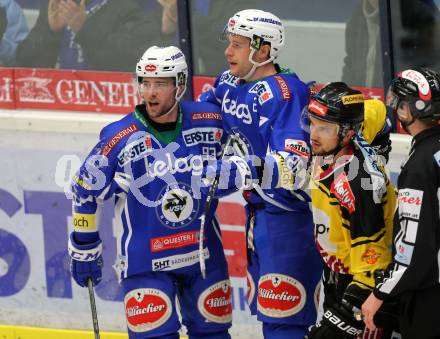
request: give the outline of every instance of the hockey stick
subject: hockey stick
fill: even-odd
[[[100,339],[100,336],[98,322],[95,299],[93,285],[92,279],[88,279],[88,288],[90,303],[92,315],[93,324],[95,339]]]
[[[208,192],[207,196],[202,215],[200,216],[201,226],[200,224],[199,247],[199,258],[200,268],[203,279],[207,278],[206,277],[206,270],[205,257],[203,248],[204,240],[205,227],[206,217],[209,212],[215,193],[217,190],[220,178],[220,175],[216,175],[214,179]],[[230,133],[220,156],[219,160],[223,160],[224,157],[227,151],[230,147],[235,141],[236,136]]]

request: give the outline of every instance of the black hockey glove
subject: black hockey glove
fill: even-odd
[[[313,326],[305,337],[305,339],[344,339],[355,338],[363,332],[364,327],[364,323],[355,319],[353,313],[344,306],[339,304],[334,304],[333,306],[326,309],[324,309],[324,314],[320,324]]]

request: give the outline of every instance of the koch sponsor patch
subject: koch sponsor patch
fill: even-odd
[[[125,138],[138,130],[138,129],[137,125],[133,123],[133,124],[125,128],[114,135],[112,137],[106,144],[102,147],[101,152],[102,155],[107,156],[118,143]]]
[[[267,81],[260,81],[255,84],[249,91],[249,93],[252,93],[257,94],[260,105],[264,104],[264,103],[273,98],[273,94],[271,89]]]
[[[355,210],[355,197],[352,191],[347,177],[345,172],[341,172],[334,181],[331,185],[331,189],[330,190],[339,201],[341,205],[348,210],[351,215]]]
[[[420,212],[423,199],[423,191],[419,190],[411,189],[400,189],[398,192],[398,209],[400,218],[410,218],[418,220],[420,216]]]
[[[257,301],[258,305],[258,310],[263,314],[270,317],[279,318],[289,317],[301,311],[305,305],[306,299],[306,291],[302,284],[297,280],[290,276],[279,274],[266,274],[260,278],[258,289],[258,297]]]
[[[274,76],[274,77],[280,89],[282,96],[284,100],[288,100],[291,99],[291,93],[289,88],[286,82],[281,76],[277,75]]]
[[[216,283],[210,286],[202,292],[198,299],[197,307],[200,313],[209,321],[217,323],[230,323],[232,320],[232,292],[231,285],[229,280],[224,280]]]
[[[153,151],[151,138],[148,134],[147,136],[137,140],[125,146],[123,150],[117,155],[119,165],[124,166],[127,162],[132,161],[138,159],[144,155]]]
[[[309,158],[310,154],[310,150],[306,142],[302,140],[290,139],[286,139],[285,142],[285,150],[288,151],[295,153],[303,157],[308,158]]]
[[[144,288],[142,289],[136,289],[131,291],[126,294],[124,300],[125,310],[128,328],[132,331],[137,333],[150,331],[164,324],[170,317],[172,313],[172,305],[168,296],[160,290],[152,288]]]
[[[89,214],[73,213],[72,218],[74,231],[85,232],[94,232],[97,230],[96,223],[96,215],[94,214]]]
[[[199,256],[198,250],[197,250],[183,254],[175,255],[152,260],[152,271],[169,271],[184,267],[190,266],[195,264],[199,262]],[[205,248],[203,252],[205,259],[209,259],[210,256],[208,248]]]
[[[191,118],[193,120],[216,120],[220,121],[222,120],[222,116],[221,113],[213,112],[195,112],[197,113],[192,113]]]
[[[180,248],[196,244],[198,244],[200,233],[199,231],[193,231],[189,232],[183,232],[177,233],[169,236],[150,238],[150,246],[151,252],[158,252],[171,249]]]
[[[205,144],[220,144],[223,133],[223,129],[219,128],[209,127],[199,127],[183,131],[182,133],[186,146],[191,146],[202,143]]]

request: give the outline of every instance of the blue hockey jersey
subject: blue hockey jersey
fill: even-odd
[[[88,156],[73,179],[73,219],[74,231],[80,233],[98,232],[99,218],[99,207],[103,201],[113,196],[115,197],[115,227],[113,231],[117,240],[117,256],[115,266],[120,279],[140,273],[152,271],[172,271],[183,273],[199,270],[198,245],[201,215],[206,198],[199,188],[204,158],[219,154],[224,139],[221,115],[218,106],[210,103],[183,102],[179,106],[179,115],[174,142],[168,142],[148,123],[138,105],[134,112],[107,126],[101,131],[100,140]],[[208,270],[221,264],[226,265],[218,225],[213,215],[218,202],[214,201],[210,214],[207,218],[204,253]],[[111,231],[110,225],[103,225],[107,232]]]
[[[253,194],[251,202],[258,203],[265,201],[270,206],[289,211],[309,209],[310,196],[304,190],[307,185],[305,171],[306,165],[310,155],[309,136],[300,126],[300,120],[302,109],[308,102],[310,92],[308,86],[301,81],[295,74],[287,73],[280,73],[252,82],[245,82],[226,71],[217,78],[213,88],[201,95],[200,100],[220,104],[223,117],[225,131],[229,134],[233,133],[239,137],[241,151],[246,155],[253,155],[263,158],[269,153],[272,159],[279,159],[282,164],[287,155],[291,161],[295,162],[294,166],[290,165],[290,172],[298,176],[292,184],[292,189],[286,189],[285,184],[277,188],[270,184],[266,187],[256,187],[257,194]],[[302,168],[301,174],[296,173],[295,163]]]

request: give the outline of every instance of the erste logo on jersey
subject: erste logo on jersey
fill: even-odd
[[[223,133],[223,129],[219,128],[209,127],[199,127],[183,131],[182,133],[186,146],[191,146],[202,143],[209,144],[220,144],[222,137]]]
[[[197,214],[199,207],[199,201],[192,198],[193,192],[190,186],[180,182],[179,184],[165,187],[159,195],[157,200],[162,202],[156,208],[158,218],[163,225],[170,228],[175,229],[184,227],[191,223]]]
[[[423,199],[423,191],[419,190],[411,189],[400,189],[398,192],[398,205],[399,217],[410,218],[418,220],[420,216],[420,212]]]
[[[225,113],[236,117],[240,120],[245,124],[252,124],[253,118],[252,120],[252,115],[248,105],[244,103],[237,104],[237,101],[228,97],[229,93],[229,89],[227,89],[222,99],[222,106],[221,110]],[[257,111],[256,102],[253,106],[253,111],[255,112]]]
[[[273,94],[271,89],[267,81],[260,81],[255,84],[249,91],[249,93],[254,93],[258,95],[258,100],[260,104],[261,105],[262,105],[269,100],[273,98]]]
[[[198,299],[198,309],[201,314],[208,320],[217,323],[228,323],[232,321],[232,290],[229,280],[224,280],[216,283],[212,285],[206,289],[202,292]]]
[[[146,288],[142,289],[136,289],[129,292],[125,295],[124,301],[127,323],[130,330],[137,333],[150,331],[164,324],[170,317],[172,313],[172,305],[168,296],[160,290],[151,288]]]
[[[351,215],[355,210],[355,198],[350,186],[348,179],[345,172],[341,172],[332,184],[330,190],[340,202],[341,206],[345,207]]]
[[[266,274],[260,278],[258,290],[258,310],[264,315],[272,317],[279,318],[291,316],[301,311],[305,304],[307,296],[304,286],[297,280],[292,277],[286,275],[271,273],[273,274]]]
[[[221,76],[219,82],[219,84],[226,83],[234,87],[236,87],[237,83],[241,80],[239,78],[233,75],[228,71],[225,71]]]
[[[141,138],[125,146],[117,156],[118,160],[120,166],[124,166],[127,162],[135,160],[139,158],[143,155],[147,153],[152,152],[152,143],[151,138],[148,134],[147,136]]]
[[[182,232],[167,236],[151,238],[150,241],[150,246],[151,252],[157,252],[171,249],[180,248],[196,244],[198,244],[200,233],[199,231],[192,231],[188,232]]]
[[[285,142],[285,150],[288,151],[292,152],[301,156],[308,159],[310,155],[310,151],[309,147],[306,142],[302,140],[290,139],[286,139]]]

